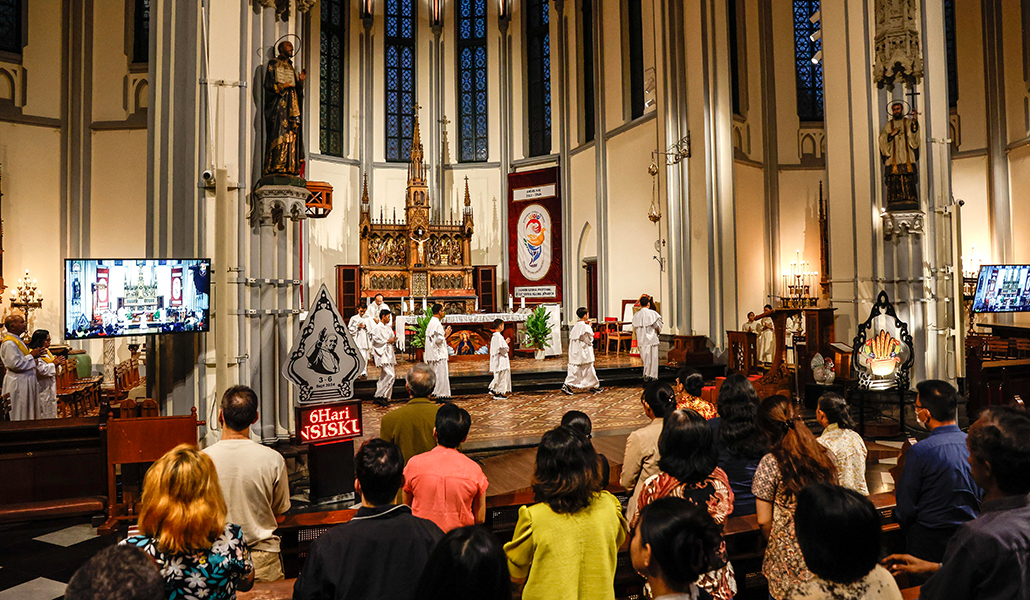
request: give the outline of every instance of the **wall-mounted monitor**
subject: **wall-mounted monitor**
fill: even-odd
[[[972,311],[976,313],[1021,312],[1030,312],[1030,265],[983,265],[980,270],[973,302]]]
[[[66,259],[65,264],[64,296],[65,300],[65,340],[176,333],[205,332],[209,330],[211,265],[210,259]]]

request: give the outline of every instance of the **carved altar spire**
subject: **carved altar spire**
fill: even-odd
[[[414,183],[424,183],[425,179],[425,171],[423,147],[420,137],[419,112],[420,106],[416,103],[413,108],[413,116],[414,116],[408,178],[409,186]]]
[[[473,211],[471,205],[471,201],[468,182],[468,176],[465,176],[465,189],[464,196],[463,219],[462,225],[467,237],[471,237],[473,229]]]

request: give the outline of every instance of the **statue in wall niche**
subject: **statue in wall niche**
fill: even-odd
[[[889,104],[890,118],[880,133],[878,143],[879,149],[885,165],[884,178],[887,189],[887,210],[918,210],[920,205],[918,197],[918,179],[917,162],[919,155],[920,140],[919,125],[914,111],[905,115],[905,102],[895,101]]]
[[[302,177],[304,170],[304,154],[301,113],[303,84],[307,76],[306,70],[296,71],[293,64],[294,46],[290,41],[283,41],[277,46],[278,55],[269,61],[265,72],[264,85],[265,147],[262,173],[264,177],[275,176]]]

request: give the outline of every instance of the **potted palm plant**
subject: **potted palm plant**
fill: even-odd
[[[543,306],[539,306],[530,314],[525,323],[525,331],[528,345],[535,348],[535,358],[541,361],[544,357],[544,348],[549,347],[552,328],[547,318],[547,311]]]
[[[417,316],[411,344],[415,349],[415,358],[417,362],[423,361],[426,331],[428,324],[433,316],[429,307],[427,307],[422,315]]]

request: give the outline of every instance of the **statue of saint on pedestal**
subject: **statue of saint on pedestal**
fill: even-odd
[[[920,205],[918,195],[918,178],[917,163],[920,144],[919,125],[914,112],[909,116],[904,115],[905,103],[898,101],[890,103],[890,112],[891,118],[880,132],[878,142],[879,149],[885,165],[884,178],[887,188],[887,210],[918,210]]]
[[[275,175],[300,177],[303,171],[304,159],[301,112],[303,84],[307,76],[306,69],[297,73],[292,62],[294,48],[292,42],[284,41],[278,45],[278,55],[267,64],[264,81],[265,146],[262,175],[266,177]]]

